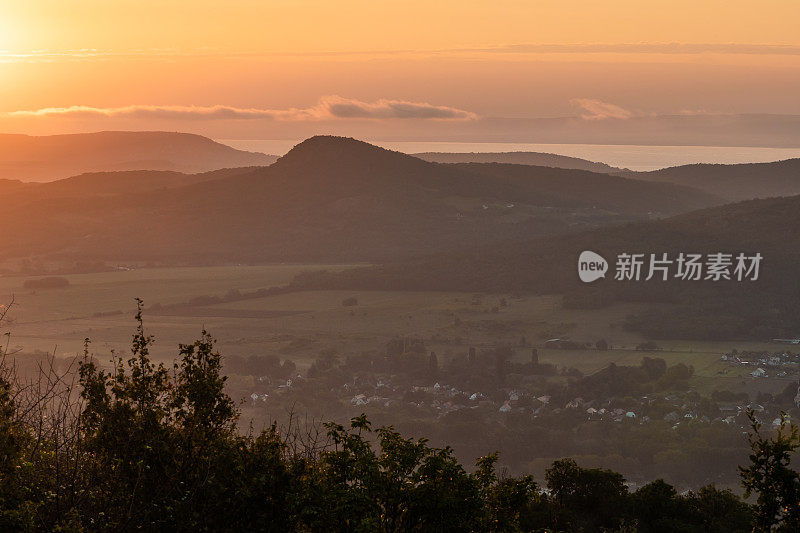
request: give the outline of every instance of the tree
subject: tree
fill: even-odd
[[[708,485],[695,492],[690,492],[684,501],[684,507],[687,512],[687,518],[693,523],[701,526],[703,531],[711,533],[746,533],[752,530],[752,509],[735,494],[729,490],[720,490],[712,485]]]
[[[429,366],[429,374],[432,379],[436,379],[438,377],[439,369],[439,365],[437,356],[435,352],[431,350],[430,354],[428,368]]]
[[[499,531],[512,531],[536,529],[547,526],[546,513],[542,513],[540,508],[544,502],[537,494],[537,485],[530,475],[517,478],[501,478],[496,474],[495,465],[498,459],[498,453],[493,453],[478,459],[476,472],[472,475],[478,484],[483,507],[481,515],[481,521],[474,525],[472,530]]]
[[[586,469],[579,467],[573,459],[562,459],[554,462],[544,475],[552,495],[556,514],[555,525],[562,529],[595,531],[605,528],[618,528],[626,517],[626,505],[627,489],[621,474],[609,470],[597,469]]]
[[[32,527],[34,504],[26,495],[34,495],[36,487],[26,486],[23,476],[23,469],[28,469],[23,464],[23,453],[28,443],[30,437],[21,425],[17,417],[16,406],[11,396],[11,383],[0,373],[0,530],[23,530]],[[0,371],[3,370],[3,355],[0,351]]]
[[[642,487],[631,495],[632,510],[637,519],[638,530],[642,533],[667,533],[679,529],[677,526],[681,517],[681,501],[678,497],[676,490],[662,479],[658,479]]]
[[[92,491],[89,497],[80,498],[76,510],[84,525],[101,523],[109,529],[131,529],[134,525],[153,530],[174,530],[180,528],[208,530],[232,530],[251,529],[257,518],[268,519],[276,530],[284,530],[293,515],[288,496],[294,486],[283,458],[282,444],[274,428],[255,438],[238,436],[235,425],[239,413],[224,390],[226,378],[221,375],[221,355],[213,350],[213,338],[204,330],[198,342],[179,346],[181,358],[170,374],[163,365],[153,363],[148,355],[153,339],[145,333],[141,314],[142,302],[138,301],[137,326],[132,345],[132,356],[126,361],[115,358],[111,372],[103,371],[87,358],[80,364],[80,380],[85,406],[81,414],[83,468]]]
[[[641,362],[641,367],[646,373],[649,380],[655,380],[664,375],[667,371],[667,365],[665,360],[661,358],[656,358],[644,357]]]
[[[800,531],[800,475],[789,467],[792,454],[800,448],[800,432],[797,426],[788,422],[786,416],[782,414],[780,424],[774,436],[766,437],[761,434],[761,425],[751,409],[747,413],[751,423],[751,431],[747,437],[751,448],[750,465],[739,468],[746,497],[754,493],[758,494],[754,512],[754,530],[759,531],[769,531],[776,529],[783,531]]]
[[[377,430],[380,453],[375,452],[366,437],[374,432],[365,414],[352,419],[349,430],[336,423],[326,424],[335,450],[322,453],[320,460],[320,481],[324,513],[308,524],[312,530],[385,531],[425,530],[430,531],[469,531],[480,515],[480,500],[475,480],[459,465],[450,448],[438,449],[429,447],[425,439],[414,440],[404,438],[390,427],[383,427]]]

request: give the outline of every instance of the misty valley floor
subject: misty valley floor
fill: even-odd
[[[156,338],[155,355],[170,359],[178,343],[191,341],[203,326],[214,335],[222,352],[245,356],[275,354],[294,359],[301,367],[310,364],[320,350],[333,346],[345,352],[380,349],[387,340],[398,335],[423,337],[430,348],[447,356],[468,346],[480,346],[527,337],[533,346],[540,346],[540,361],[578,369],[589,374],[611,363],[630,364],[653,352],[635,350],[646,338],[621,328],[626,316],[637,309],[636,304],[619,304],[598,311],[565,309],[559,296],[533,296],[436,292],[345,291],[305,291],[209,305],[192,304],[190,300],[205,296],[222,296],[233,290],[244,292],[286,284],[300,271],[348,268],[341,265],[278,265],[258,266],[149,268],[127,271],[66,275],[71,285],[63,289],[23,289],[22,282],[30,277],[0,277],[0,295],[6,303],[14,298],[11,344],[26,351],[46,351],[68,358],[81,352],[84,338],[90,338],[97,352],[127,350],[136,297],[144,299],[146,324]],[[692,362],[698,370],[698,384],[713,378],[713,387],[729,381],[728,389],[737,390],[734,382],[741,375],[717,374],[727,367],[720,362],[720,354],[727,350],[775,350],[775,344],[754,342],[658,341],[660,355],[672,362]],[[563,337],[590,342],[605,337],[614,349],[607,351],[542,348],[547,338]],[[341,302],[354,295],[359,305],[345,308]],[[769,379],[758,382],[771,387],[788,380]],[[175,310],[161,310],[158,306],[175,306]],[[453,325],[456,316],[462,320],[462,326]],[[502,308],[497,305],[504,298],[508,305]]]

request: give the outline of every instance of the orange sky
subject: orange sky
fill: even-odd
[[[425,2],[345,1],[73,0],[67,3],[44,0],[0,0],[0,131],[47,133],[109,129],[177,129],[214,135],[273,138],[326,124],[371,121],[365,131],[384,131],[387,122],[405,121],[404,136],[426,131],[428,122],[482,120],[489,117],[519,118],[577,116],[592,120],[683,113],[747,113],[800,114],[800,2],[792,0],[753,1],[457,1]]]

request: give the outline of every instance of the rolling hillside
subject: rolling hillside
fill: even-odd
[[[529,152],[520,151],[516,152],[496,152],[492,153],[486,152],[455,153],[433,152],[418,153],[413,155],[427,161],[441,163],[501,163],[540,166],[588,171],[600,173],[618,173],[625,170],[602,163],[569,156],[540,152]]]
[[[556,237],[549,237],[504,243],[445,254],[434,254],[408,261],[350,271],[339,274],[325,282],[348,288],[384,288],[401,287],[424,290],[432,289],[468,291],[516,291],[538,293],[562,293],[586,287],[611,286],[612,282],[601,281],[591,286],[582,284],[577,275],[577,259],[582,250],[591,250],[599,253],[612,262],[618,253],[707,253],[719,251],[730,252],[761,252],[765,257],[765,270],[758,287],[779,286],[785,279],[772,277],[779,269],[782,275],[794,268],[793,262],[800,254],[800,235],[795,231],[800,225],[800,195],[796,197],[749,201],[701,210],[661,220],[638,222]],[[654,282],[646,286],[670,285]]]
[[[790,159],[778,162],[726,165],[718,164],[701,164],[672,167],[650,172],[629,173],[624,174],[639,179],[669,182],[693,187],[725,198],[731,201],[782,196],[791,196],[800,194],[800,159]]]
[[[124,173],[87,175],[31,188],[31,192],[18,192],[13,203],[0,214],[0,223],[9,230],[0,235],[0,252],[6,257],[38,255],[116,260],[179,261],[183,263],[289,261],[375,261],[510,240],[558,234],[678,213],[721,202],[717,198],[687,187],[639,181],[582,171],[515,165],[441,165],[351,139],[332,137],[315,137],[305,141],[269,167],[227,170],[200,176],[188,176],[171,173]]]
[[[720,197],[699,191],[686,185],[677,185],[664,182],[639,180],[580,170],[513,164],[489,163],[467,163],[453,165],[458,169],[482,176],[489,180],[510,183],[532,190],[538,198],[549,198],[554,204],[579,205],[590,207],[617,210],[623,212],[645,212],[660,216],[692,210],[723,203]]]
[[[275,161],[275,156],[237,150],[198,135],[168,132],[118,132],[39,136],[0,134],[0,179],[7,179],[27,181],[50,181],[89,172],[136,170],[163,170],[194,173],[232,167],[265,166]]]
[[[736,164],[695,164],[672,167],[646,172],[638,172],[577,158],[553,154],[532,152],[480,153],[430,153],[413,154],[427,161],[443,163],[503,163],[521,165],[528,165],[581,170],[616,175],[639,180],[671,183],[695,188],[730,201],[735,201],[782,196],[800,195],[800,158],[766,163]]]
[[[0,180],[0,190],[8,195],[5,199],[16,202],[26,202],[37,201],[48,198],[103,197],[179,188],[189,185],[253,172],[257,167],[237,167],[195,174],[188,174],[172,171],[138,170],[133,171],[97,172],[87,173],[51,182],[24,182],[13,180]]]
[[[562,294],[569,306],[595,308],[622,301],[650,304],[651,310],[630,318],[628,326],[656,338],[744,338],[800,337],[800,280],[797,275],[797,265],[800,261],[800,196],[741,202],[697,211],[662,220],[639,222],[563,236],[523,240],[467,249],[337,273],[317,273],[298,276],[293,283],[294,289],[329,288],[359,290],[426,290]],[[667,280],[618,281],[613,279],[617,255],[621,253],[667,254],[672,260],[680,253],[760,253],[763,257],[758,281],[686,281],[671,277]],[[595,251],[605,257],[611,267],[605,278],[590,284],[581,283],[577,274],[578,255],[585,250]],[[646,262],[642,279],[647,275]]]

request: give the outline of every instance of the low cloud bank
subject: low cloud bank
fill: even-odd
[[[421,119],[444,120],[473,120],[478,118],[476,114],[468,111],[446,106],[440,106],[427,103],[385,99],[369,102],[335,96],[323,97],[314,107],[280,109],[242,108],[220,105],[208,106],[152,105],[133,105],[109,108],[85,106],[53,107],[34,110],[13,111],[5,114],[12,117],[66,117],[87,118],[98,117],[121,118],[167,119],[208,120],[251,120],[258,119],[288,121],[324,120],[337,119]]]

